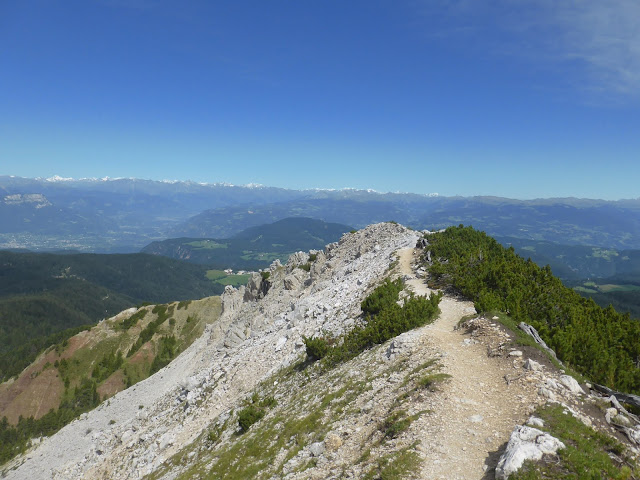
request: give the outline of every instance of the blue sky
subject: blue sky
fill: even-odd
[[[522,198],[569,196],[612,199],[640,197],[640,3],[634,0],[554,2],[550,0],[500,0],[484,2],[466,0],[229,2],[142,0],[35,0],[0,4],[0,174],[34,177],[129,177],[260,184],[294,188],[357,188],[448,195],[494,195]]]

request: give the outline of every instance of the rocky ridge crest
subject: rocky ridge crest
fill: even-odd
[[[223,312],[219,321],[207,327],[203,336],[169,365],[148,379],[120,393],[42,442],[28,454],[9,465],[7,478],[49,478],[56,479],[79,478],[138,478],[151,473],[183,446],[193,442],[216,417],[232,408],[262,380],[297,359],[304,350],[302,336],[314,336],[324,331],[340,334],[353,325],[360,312],[360,303],[369,289],[373,288],[389,267],[398,249],[414,245],[418,234],[393,223],[382,223],[346,236],[319,252],[307,271],[298,267],[307,263],[310,254],[300,253],[292,256],[285,266],[276,261],[270,268],[268,278],[252,278],[247,287],[228,288],[222,296]]]

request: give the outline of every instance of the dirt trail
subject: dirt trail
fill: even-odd
[[[442,371],[452,376],[451,380],[441,386],[432,406],[433,413],[422,417],[417,423],[423,434],[420,449],[424,459],[421,477],[427,479],[472,479],[493,478],[493,471],[498,459],[498,451],[508,439],[515,425],[523,423],[528,417],[531,405],[535,402],[535,389],[526,389],[516,383],[507,386],[505,374],[515,374],[513,360],[505,358],[488,358],[486,346],[480,343],[470,343],[470,337],[461,330],[453,330],[463,316],[476,313],[472,303],[445,296],[440,303],[441,315],[434,323],[424,329],[425,340],[441,353]],[[400,267],[403,274],[408,277],[407,283],[416,294],[425,295],[431,292],[423,280],[415,278],[412,267],[414,248],[400,250]]]

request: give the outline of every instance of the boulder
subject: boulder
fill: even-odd
[[[296,268],[289,274],[284,278],[284,288],[287,290],[295,290],[299,289],[303,285],[305,280],[306,280],[307,274],[303,269]]]
[[[544,422],[541,418],[533,416],[532,416],[527,420],[526,424],[532,427],[542,427],[544,426]]]
[[[263,297],[261,294],[262,290],[262,281],[263,283],[262,274],[254,272],[250,277],[248,281],[244,295],[244,301],[254,301],[259,299]]]
[[[325,450],[325,446],[323,442],[315,442],[310,445],[309,450],[312,456],[317,457],[321,456],[323,454]]]
[[[250,333],[244,325],[234,324],[229,329],[225,338],[224,346],[230,348],[234,347],[244,342]]]
[[[583,394],[585,393],[577,381],[572,377],[568,375],[562,375],[559,379],[560,383],[573,393],[576,394]]]
[[[495,471],[495,478],[501,480],[505,480],[512,474],[522,467],[523,463],[528,460],[537,461],[541,459],[544,454],[555,454],[558,450],[566,447],[561,441],[538,429],[526,426],[517,426],[514,430],[507,445],[505,452],[502,454]]]
[[[542,365],[539,363],[529,358],[524,362],[524,367],[526,370],[535,371],[537,372],[542,371]]]

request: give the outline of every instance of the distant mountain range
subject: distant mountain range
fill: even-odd
[[[295,190],[258,186],[236,186],[225,184],[202,184],[191,182],[161,182],[135,179],[67,180],[58,178],[36,179],[2,176],[0,180],[0,249],[69,250],[100,252],[134,252],[153,241],[179,237],[198,238],[228,238],[248,228],[290,217],[307,217],[360,228],[372,223],[391,220],[419,229],[437,229],[462,223],[473,226],[495,236],[545,241],[570,245],[589,245],[607,248],[640,249],[640,199],[613,201],[567,198],[563,199],[517,200],[494,197],[446,197],[400,193],[379,193],[367,190]]]

